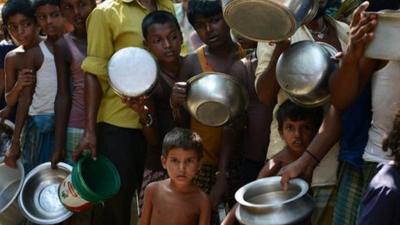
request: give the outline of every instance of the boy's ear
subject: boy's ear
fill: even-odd
[[[165,158],[162,154],[161,158],[161,162],[164,169],[168,169],[166,167],[166,160],[167,162],[166,156]]]
[[[144,39],[143,42],[144,47],[148,49],[148,47],[146,39]]]

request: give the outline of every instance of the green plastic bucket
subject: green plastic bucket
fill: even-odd
[[[88,155],[84,155],[78,162],[74,167],[72,171],[72,182],[74,187],[78,193],[81,198],[87,201],[95,203],[99,203],[114,196],[118,192],[120,188],[121,183],[119,174],[116,168],[110,160],[103,156],[98,155],[96,160],[94,160]]]

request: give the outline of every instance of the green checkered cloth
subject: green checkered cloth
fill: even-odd
[[[84,129],[74,128],[67,128],[67,134],[65,150],[65,158],[64,162],[72,166],[76,165],[75,164],[72,158],[73,153],[76,148],[77,147],[84,132]]]
[[[345,162],[341,162],[339,167],[338,182],[337,198],[332,225],[356,225],[357,214],[362,195],[363,179],[362,171],[357,170],[347,163]]]
[[[345,162],[341,162],[339,167],[338,182],[337,198],[334,213],[333,221],[332,225],[356,225],[358,216],[360,210],[360,206],[362,195],[369,183],[373,176],[376,174],[377,170],[376,168],[377,164],[375,163],[364,162],[362,170],[358,170],[353,167]]]
[[[335,203],[336,197],[336,195],[335,186],[318,186],[312,188],[313,196],[315,204],[315,206],[311,219],[312,223],[310,224],[321,225],[331,225],[332,223],[333,211]]]

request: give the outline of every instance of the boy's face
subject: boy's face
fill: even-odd
[[[303,153],[311,142],[315,135],[317,130],[313,125],[310,120],[305,120],[293,121],[287,117],[283,122],[282,130],[280,130],[280,134],[282,138],[286,143],[288,149],[296,152],[297,153]]]
[[[37,37],[38,32],[38,28],[36,23],[35,22],[32,18],[29,18],[22,14],[18,13],[17,14],[10,16],[7,21],[6,27],[9,33],[13,39],[14,40],[19,44],[25,47],[29,47],[33,45],[34,44]]]
[[[198,171],[200,167],[200,162],[199,157],[196,151],[191,149],[174,148],[170,150],[166,156],[162,156],[161,159],[164,168],[166,169],[169,176],[172,181],[178,184],[186,185],[190,184]]]
[[[62,14],[68,22],[72,24],[76,30],[85,30],[86,28],[86,20],[90,13],[95,7],[96,6],[94,1],[90,0],[61,0],[60,3],[60,7]]]
[[[65,21],[64,17],[61,16],[60,8],[56,5],[47,4],[41,6],[37,8],[36,13],[36,17],[39,25],[48,36],[58,36],[64,32]]]
[[[230,29],[224,20],[222,13],[209,17],[205,17],[201,15],[195,16],[194,22],[194,28],[202,41],[202,42],[211,47],[217,47],[222,45],[231,39],[230,34]]]
[[[144,42],[145,45],[149,50],[160,62],[167,63],[175,63],[179,60],[182,42],[182,35],[174,24],[168,22],[164,24],[155,24],[151,25],[148,29],[148,33],[145,41]]]

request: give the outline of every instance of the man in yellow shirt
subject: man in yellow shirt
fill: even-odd
[[[85,132],[75,153],[75,160],[84,149],[90,149],[94,158],[98,152],[109,158],[116,166],[121,178],[121,188],[118,194],[101,206],[96,206],[93,212],[93,224],[99,225],[103,224],[126,225],[130,224],[130,209],[132,198],[136,188],[140,185],[143,172],[143,166],[145,158],[145,140],[142,133],[142,129],[151,126],[151,121],[143,121],[136,112],[123,103],[121,98],[112,90],[108,81],[107,65],[111,56],[120,49],[127,47],[143,47],[143,40],[141,26],[143,18],[152,11],[163,10],[174,13],[174,7],[171,0],[107,0],[96,7],[87,20],[88,43],[87,56],[82,64],[82,68],[87,74],[85,86],[87,123],[85,127]]]

